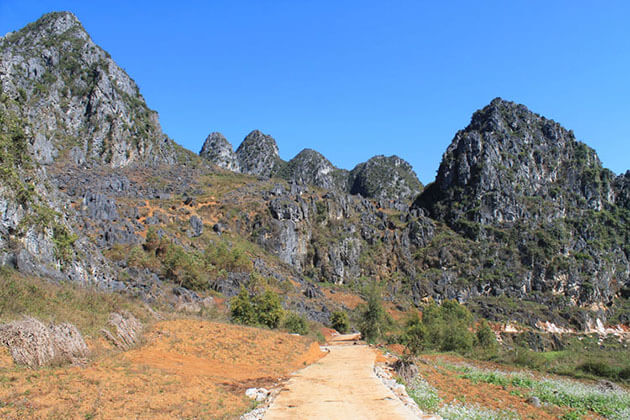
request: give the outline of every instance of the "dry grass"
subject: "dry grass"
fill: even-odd
[[[153,319],[148,310],[138,301],[116,293],[110,293],[70,283],[53,283],[36,277],[26,276],[11,270],[0,269],[0,322],[8,322],[22,319],[26,316],[34,317],[45,323],[51,323],[58,324],[68,322],[76,326],[85,337],[96,337],[100,335],[99,331],[107,325],[112,312],[128,311],[144,322]]]

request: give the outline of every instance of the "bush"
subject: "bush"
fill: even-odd
[[[588,361],[579,366],[579,369],[584,372],[597,376],[606,378],[615,379],[619,376],[618,370],[606,363],[599,361]]]
[[[472,350],[473,340],[473,335],[469,330],[472,325],[472,315],[468,309],[454,300],[446,300],[439,306],[434,303],[432,303],[423,310],[422,317],[422,323],[426,329],[426,337],[425,344],[427,348],[445,351],[453,351],[466,352]]]
[[[247,325],[261,325],[270,328],[276,328],[279,326],[284,314],[278,295],[268,289],[262,294],[251,297],[249,293],[245,288],[241,288],[239,294],[230,300],[230,311],[232,319],[236,322]]]
[[[291,333],[299,334],[304,335],[308,334],[308,325],[306,319],[302,316],[294,312],[289,312],[284,322],[284,327]]]
[[[387,324],[386,323],[387,319],[386,314],[381,302],[381,297],[379,289],[374,285],[369,290],[367,298],[367,304],[362,306],[361,311],[360,331],[363,339],[369,342],[373,342],[382,336],[386,329]]]
[[[254,307],[258,316],[258,322],[262,325],[272,328],[276,328],[280,325],[284,312],[280,302],[279,296],[270,290],[268,289],[261,295],[257,296],[254,300]]]
[[[468,352],[473,348],[474,337],[470,329],[472,325],[472,314],[464,306],[453,300],[446,300],[439,306],[433,302],[424,308],[421,322],[417,316],[407,323],[406,331],[403,337],[407,342],[408,350],[415,354],[423,349],[434,349],[442,351],[451,351]]]
[[[231,299],[230,304],[230,309],[232,320],[238,323],[249,325],[255,325],[257,322],[257,315],[252,301],[249,294],[245,288],[241,287],[239,294]]]
[[[476,340],[479,347],[486,351],[490,353],[496,353],[498,346],[495,333],[490,327],[486,320],[482,320],[478,329],[476,333]]]
[[[331,327],[340,333],[343,334],[347,332],[349,328],[349,321],[347,313],[341,310],[340,311],[336,311],[332,313],[331,318]]]
[[[411,355],[416,355],[426,348],[427,331],[425,326],[421,321],[417,313],[414,313],[407,321],[405,330],[402,337],[402,341],[405,345],[406,349]]]

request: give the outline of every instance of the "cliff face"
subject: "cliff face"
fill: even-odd
[[[93,167],[100,164],[114,169],[135,164],[140,166],[194,162],[198,159],[167,138],[161,130],[156,113],[147,107],[135,83],[111,58],[106,52],[94,43],[74,15],[67,12],[49,13],[21,30],[0,37],[0,109],[3,171],[0,192],[0,261],[15,266],[22,271],[56,279],[65,279],[111,287],[116,284],[116,273],[93,241],[78,230],[78,215],[65,193],[57,188],[54,174],[65,164]],[[83,197],[91,206],[108,203]]]
[[[224,169],[236,172],[240,172],[240,165],[231,145],[221,133],[213,132],[206,139],[199,154],[203,158]]]
[[[414,206],[426,209],[433,216],[450,222],[464,218],[469,221],[485,224],[508,223],[523,219],[542,218],[551,219],[564,216],[574,208],[585,208],[598,211],[615,201],[612,186],[614,175],[610,171],[603,169],[595,152],[583,143],[577,141],[572,133],[554,122],[531,112],[524,106],[496,98],[487,107],[475,113],[469,126],[457,134],[445,153],[435,182],[418,200]],[[551,209],[541,209],[526,205],[530,197],[550,204]]]
[[[372,158],[367,161],[356,166],[351,172],[351,184],[350,192],[383,201],[396,201],[404,203],[413,201],[422,189],[422,185],[409,164],[405,161],[397,156],[391,156],[387,157],[380,155]]]
[[[278,169],[282,164],[279,154],[278,148],[274,138],[264,134],[258,130],[254,130],[248,134],[236,151],[236,156],[239,163],[241,172],[247,174],[265,177],[271,177]]]

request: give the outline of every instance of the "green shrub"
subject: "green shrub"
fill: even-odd
[[[486,320],[482,320],[478,329],[476,333],[476,337],[477,343],[481,348],[492,353],[496,352],[498,346],[495,333],[490,327]]]
[[[258,322],[262,325],[271,328],[276,328],[280,325],[284,312],[278,295],[270,290],[268,289],[261,295],[257,296],[254,300],[254,306],[258,316]]]
[[[73,255],[73,246],[78,238],[76,234],[73,233],[63,225],[57,224],[53,228],[53,239],[55,256],[64,263],[69,262]]]
[[[420,319],[417,313],[415,313],[407,320],[404,334],[403,332],[402,340],[405,345],[407,351],[413,355],[417,355],[426,348],[427,329]]]
[[[257,322],[257,314],[249,294],[245,288],[241,287],[239,294],[231,299],[230,304],[230,309],[232,320],[238,323],[249,325],[255,325]]]
[[[621,376],[620,374],[620,370],[612,366],[607,363],[600,361],[594,361],[590,360],[580,365],[578,369],[586,373],[605,378],[616,379]]]
[[[258,325],[265,326],[269,328],[278,328],[284,315],[284,311],[281,305],[279,296],[272,291],[268,289],[260,295],[251,296],[245,288],[241,288],[239,294],[230,300],[230,312],[233,321],[247,325]]]
[[[308,334],[308,325],[306,319],[302,316],[294,312],[289,312],[285,319],[284,323],[284,327],[291,333],[299,334],[304,335]]]
[[[450,351],[467,352],[472,349],[474,338],[473,334],[470,330],[472,326],[472,315],[468,309],[454,300],[446,300],[439,306],[433,302],[423,309],[422,324],[422,328],[418,326],[420,324],[419,320],[408,325],[408,329],[407,334],[409,339],[418,341],[420,336],[424,337],[422,343],[416,341],[412,345],[414,351],[420,351],[420,349],[433,349],[443,351]]]
[[[367,299],[367,304],[362,305],[361,310],[360,331],[363,339],[369,342],[373,342],[384,335],[387,325],[387,319],[385,311],[382,305],[380,291],[376,285],[374,285],[369,288]]]
[[[344,311],[340,310],[338,311],[334,311],[331,316],[331,327],[340,333],[343,334],[347,332],[349,328],[349,321],[347,313]]]

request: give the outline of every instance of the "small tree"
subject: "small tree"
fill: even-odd
[[[291,333],[299,334],[304,335],[308,334],[308,325],[306,319],[302,316],[294,312],[289,312],[284,322],[284,327]]]
[[[268,289],[261,295],[257,296],[254,300],[254,304],[255,310],[258,316],[258,322],[262,325],[272,328],[276,328],[280,325],[284,312],[278,295],[269,289]]]
[[[405,330],[403,336],[403,341],[409,354],[414,355],[418,355],[426,346],[427,329],[420,319],[417,313],[414,312],[406,322]]]
[[[486,320],[482,320],[478,329],[476,333],[476,337],[478,345],[483,349],[491,353],[496,353],[498,344],[497,343],[496,336],[494,332],[490,327]]]
[[[369,342],[373,342],[384,334],[386,318],[385,311],[381,302],[381,296],[378,288],[375,284],[368,290],[367,303],[364,307],[361,314],[360,329],[362,337]]]
[[[347,332],[349,328],[349,321],[347,313],[344,311],[340,310],[332,313],[331,318],[331,327],[340,333],[343,334]]]
[[[241,287],[239,294],[231,299],[230,304],[230,311],[232,319],[236,322],[247,325],[255,325],[257,322],[257,314],[249,294],[245,288]]]

